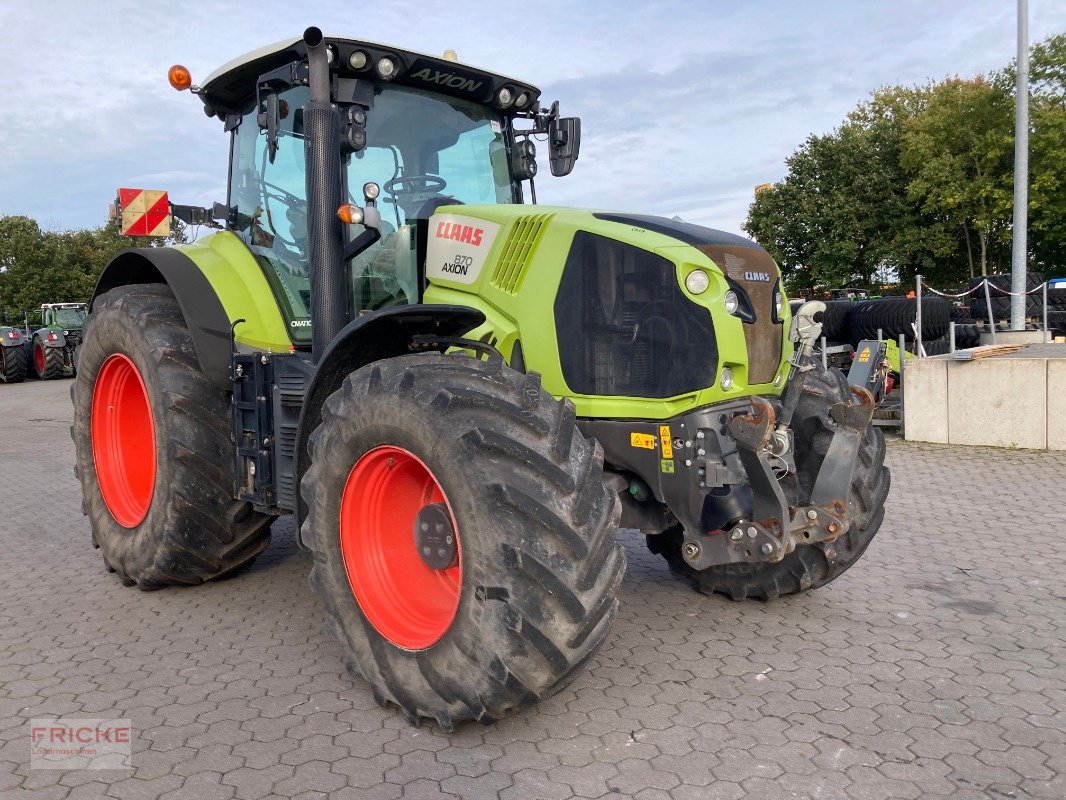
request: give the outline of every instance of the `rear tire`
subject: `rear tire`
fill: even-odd
[[[166,585],[193,585],[231,573],[250,563],[269,544],[269,527],[273,517],[255,512],[249,503],[235,500],[233,429],[229,396],[205,379],[183,317],[173,294],[164,285],[133,285],[114,289],[96,300],[79,351],[79,369],[72,393],[76,418],[72,431],[77,453],[76,471],[83,490],[83,510],[90,518],[94,545],[100,548],[106,566],[127,584],[150,590]],[[154,480],[142,476],[154,468]]]
[[[13,347],[0,347],[0,379],[7,383],[20,383],[25,380],[28,369],[28,361],[26,348],[20,344]]]
[[[312,462],[300,488],[308,509],[302,536],[315,555],[310,584],[325,604],[333,630],[345,649],[350,671],[366,679],[379,703],[398,705],[410,722],[431,717],[445,731],[464,719],[490,723],[554,693],[571,681],[604,641],[617,610],[616,591],[624,572],[625,554],[615,538],[620,503],[602,480],[602,449],[577,431],[573,404],[557,401],[541,389],[539,375],[514,372],[497,358],[486,362],[460,356],[418,355],[375,362],[350,375],[324,405],[321,423],[310,439]],[[409,494],[375,495],[373,483],[386,474],[376,458],[395,456],[397,468],[418,471],[422,509],[445,502],[458,542],[458,557],[450,567],[431,567],[418,559]],[[413,611],[388,620],[389,612],[425,604],[408,600],[420,593],[410,575],[395,580],[404,587],[374,581],[404,559],[432,592],[438,578],[457,587],[438,611],[426,610],[432,630],[405,628],[423,618]],[[361,505],[347,506],[347,493],[366,490]],[[381,546],[382,524],[394,529],[389,547]],[[363,562],[384,565],[371,575]]]
[[[38,336],[33,343],[34,365],[37,377],[42,380],[49,380],[61,378],[64,372],[65,360],[63,348],[48,347],[44,345]]]
[[[871,423],[861,440],[849,502],[849,512],[855,520],[849,531],[832,543],[799,546],[779,563],[721,565],[698,571],[687,565],[681,554],[683,531],[678,527],[647,537],[649,549],[663,556],[673,573],[689,581],[698,591],[708,594],[721,593],[735,600],[752,598],[768,600],[821,587],[836,579],[857,561],[877,533],[884,516],[884,503],[890,487],[890,473],[884,465],[885,443],[880,430]],[[832,439],[834,424],[827,413],[834,403],[852,401],[846,378],[840,371],[816,366],[808,375],[802,396],[793,417],[798,475],[784,483],[790,503],[805,504]]]

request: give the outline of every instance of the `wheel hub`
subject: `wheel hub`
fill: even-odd
[[[349,582],[359,607],[377,631],[396,646],[410,650],[427,649],[443,637],[455,619],[461,595],[462,577],[461,538],[449,502],[431,469],[416,454],[395,445],[381,445],[360,456],[350,472],[342,494],[340,513],[340,548]]]
[[[414,523],[414,535],[416,547],[422,560],[431,570],[442,570],[454,566],[457,562],[458,548],[448,511],[444,503],[440,502],[427,505],[419,510]]]

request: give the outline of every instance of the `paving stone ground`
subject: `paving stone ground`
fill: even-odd
[[[237,578],[195,588],[146,593],[122,587],[93,550],[72,469],[68,381],[0,386],[0,797],[9,798],[434,798],[529,800],[630,797],[648,800],[723,798],[1065,798],[1066,776],[1066,454],[891,443],[887,452],[894,479],[885,524],[864,560],[829,588],[766,605],[703,597],[677,582],[634,534],[621,533],[630,557],[619,617],[604,649],[569,688],[528,712],[491,727],[467,726],[451,734],[409,725],[397,714],[377,707],[367,687],[346,677],[338,644],[322,632],[323,612],[306,585],[310,558],[295,546],[291,522],[278,522],[270,550]],[[134,726],[134,770],[49,772],[29,769],[29,718],[60,715],[130,718]]]

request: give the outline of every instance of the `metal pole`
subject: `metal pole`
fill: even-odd
[[[826,350],[827,345],[827,341],[825,336],[821,336],[821,351],[822,363],[823,369],[828,369],[828,362]]]
[[[916,304],[917,308],[916,315],[916,340],[917,344],[916,351],[920,358],[922,353],[922,277],[919,273],[916,277]]]
[[[996,327],[993,314],[991,300],[989,285],[989,281],[986,277],[983,282],[988,320],[989,328],[992,338],[992,343],[996,345]]]
[[[1048,300],[1047,296],[1048,288],[1048,281],[1045,281],[1042,288],[1043,292],[1043,327],[1044,331],[1043,338],[1043,342],[1046,343],[1050,342],[1048,328]]]
[[[904,376],[906,357],[905,334],[899,334],[899,356],[900,360],[899,381],[899,415],[900,424],[899,428],[901,436],[905,438],[904,415],[905,394],[904,387]]]
[[[1018,0],[1017,23],[1017,71],[1016,94],[1014,188],[1012,255],[1012,267],[1011,330],[1017,331],[1024,330],[1026,300],[1027,230],[1028,180],[1028,92],[1029,74],[1028,51],[1028,15],[1027,0]]]
[[[956,336],[955,329],[956,323],[953,321],[949,323],[949,352],[954,354],[956,347]]]

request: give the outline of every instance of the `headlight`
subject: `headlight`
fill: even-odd
[[[736,314],[739,308],[739,298],[735,291],[731,290],[727,290],[723,299],[726,310],[731,314]]]
[[[723,367],[720,380],[721,388],[724,390],[729,390],[733,388],[734,382],[734,377],[731,368],[727,367]]]
[[[704,270],[696,269],[689,273],[685,279],[685,285],[688,291],[694,295],[698,295],[703,293],[709,288],[710,282],[708,274]]]
[[[781,319],[783,312],[783,296],[779,289],[774,291],[774,311],[777,319]]]

